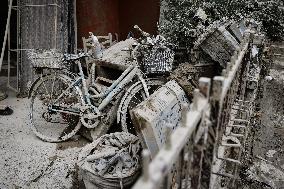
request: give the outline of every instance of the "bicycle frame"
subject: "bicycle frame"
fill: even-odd
[[[115,95],[116,95],[123,90],[122,89],[137,75],[142,84],[147,97],[149,96],[149,92],[145,81],[142,76],[142,74],[140,70],[137,66],[132,66],[134,65],[129,66],[113,84],[105,91],[96,95],[90,95],[85,77],[82,68],[81,62],[77,60],[76,64],[78,65],[79,69],[79,77],[71,84],[70,84],[66,90],[62,92],[53,103],[54,104],[60,100],[71,88],[75,87],[80,97],[81,101],[81,105],[84,107],[90,107],[99,115],[101,110],[104,108],[111,102]],[[78,115],[80,115],[80,113],[74,109],[68,109],[53,105],[52,104],[50,110],[53,111]],[[96,106],[91,103],[91,98],[101,98],[103,99],[99,106]],[[83,91],[79,87],[82,83],[82,87]]]

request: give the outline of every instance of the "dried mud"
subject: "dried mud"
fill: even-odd
[[[245,179],[244,188],[248,188],[252,189],[257,188],[275,188],[280,189],[284,188],[284,111],[284,60],[275,60],[268,74],[272,77],[272,80],[262,80],[262,86],[263,92],[256,104],[258,108],[255,114],[255,121],[252,125],[250,144],[249,154],[247,156],[248,165],[244,169]]]

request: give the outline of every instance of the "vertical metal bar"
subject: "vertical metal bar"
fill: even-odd
[[[10,24],[11,13],[13,0],[9,0],[10,4],[9,5],[8,13],[8,17],[7,19],[5,33],[3,42],[2,47],[1,55],[0,60],[0,70],[1,72],[3,60],[5,51],[7,38],[8,36],[8,32]]]
[[[199,89],[195,89],[193,92],[193,98],[192,109],[193,111],[197,111],[198,109],[198,104],[199,94],[199,92],[200,94]]]
[[[8,45],[8,75],[7,73],[8,78],[7,82],[7,86],[9,86],[10,82],[10,78],[11,64],[10,50],[11,46],[9,45],[11,45],[10,41],[11,43],[10,38],[11,37],[10,34],[11,34],[10,31],[10,25],[9,23],[7,35]],[[8,0],[8,4],[9,4],[9,0]],[[8,8],[9,10],[9,7]]]
[[[209,99],[210,92],[211,88],[211,80],[210,78],[202,77],[199,79],[199,89],[202,94],[208,99]]]
[[[18,0],[18,20],[19,18],[18,23],[18,39],[19,49],[22,49],[23,48],[22,39],[22,26],[21,21],[22,23],[21,14],[23,13],[21,9],[22,7],[21,0]],[[21,55],[23,55],[22,51],[18,50],[19,59],[17,67],[17,77],[18,91],[20,91],[20,83],[19,79],[21,78],[21,74],[22,64],[23,56]]]
[[[54,49],[57,49],[57,23],[58,9],[56,5],[55,8],[55,21],[54,22],[55,26],[54,24],[55,30],[54,36],[55,34],[54,39]],[[58,1],[56,0],[55,3],[57,6]]]
[[[184,103],[181,105],[181,126],[184,127],[186,126],[187,120],[188,105]]]
[[[75,37],[74,35],[75,40],[73,41],[75,41],[74,52],[77,53],[77,48],[78,44],[76,43],[78,43],[77,38],[78,38],[78,34],[76,33],[78,33],[77,28],[77,7],[76,2],[78,1],[74,0],[73,10],[74,8],[73,12],[74,10],[74,17],[73,15],[74,19],[74,25]]]
[[[20,37],[21,39],[20,34],[20,0],[17,0],[17,7],[16,11],[17,17],[17,37],[16,41],[17,45],[17,49],[16,54],[17,52],[16,63],[17,68],[16,75],[17,73],[16,80],[17,80],[16,83],[16,88],[18,92],[19,90],[19,63],[20,55],[21,51],[17,50],[21,48],[20,45]]]

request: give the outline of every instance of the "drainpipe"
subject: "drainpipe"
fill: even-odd
[[[8,18],[7,19],[6,28],[3,42],[2,47],[2,49],[0,61],[0,70],[1,72],[3,60],[5,51],[6,43],[8,34],[9,26],[10,28],[10,23],[11,13],[13,0],[8,0],[9,2]]]

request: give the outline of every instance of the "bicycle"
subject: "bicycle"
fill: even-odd
[[[33,84],[29,93],[29,98],[31,99],[30,110],[30,117],[32,129],[36,136],[45,141],[50,142],[59,142],[68,140],[78,132],[82,125],[88,128],[95,128],[102,119],[106,117],[106,114],[101,112],[124,90],[127,85],[128,89],[121,99],[117,113],[117,122],[121,127],[123,131],[135,133],[134,128],[130,125],[132,124],[129,112],[132,108],[144,100],[160,86],[165,83],[158,79],[144,79],[143,74],[138,65],[133,64],[126,68],[118,78],[112,82],[110,86],[102,88],[95,83],[95,71],[97,64],[95,63],[92,65],[90,77],[86,78],[84,74],[81,62],[90,55],[85,53],[64,55],[64,61],[59,61],[60,56],[56,56],[51,52],[53,59],[57,57],[57,61],[51,60],[52,64],[59,62],[64,65],[77,65],[79,71],[78,75],[66,71],[66,66],[39,66],[35,68],[40,72],[40,76]],[[51,70],[51,73],[44,74],[44,69]],[[42,57],[46,60],[49,57]]]

